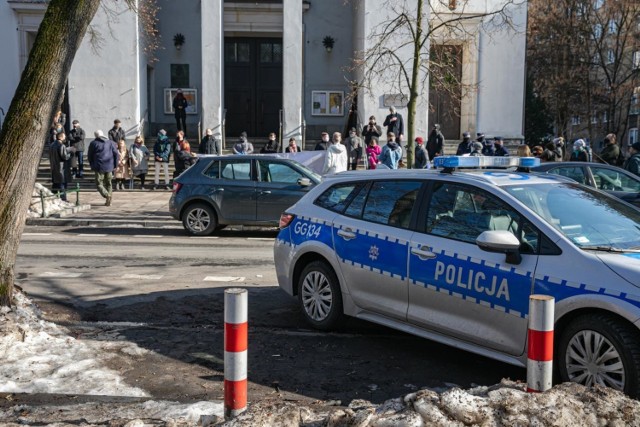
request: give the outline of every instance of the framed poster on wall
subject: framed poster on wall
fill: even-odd
[[[186,111],[187,114],[197,114],[197,89],[181,89],[188,103]],[[174,114],[173,104],[173,100],[177,93],[178,88],[164,88],[164,114]]]
[[[312,91],[312,116],[344,116],[344,91]]]

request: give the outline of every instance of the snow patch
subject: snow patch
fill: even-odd
[[[49,196],[54,196],[52,192],[41,184],[36,183],[33,191],[29,208],[27,214],[28,217],[42,217],[42,203],[40,193],[44,194],[45,198],[44,204],[46,216],[48,216],[76,206],[72,203],[66,202],[58,198],[49,198]]]

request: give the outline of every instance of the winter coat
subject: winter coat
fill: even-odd
[[[423,144],[417,144],[415,148],[415,169],[426,169],[429,164],[429,159],[430,159],[428,150],[424,146]]]
[[[494,156],[502,157],[507,156],[509,156],[509,153],[507,149],[502,145],[496,145],[494,151]]]
[[[184,96],[180,97],[176,96],[173,100],[172,104],[174,111],[174,116],[177,117],[181,117],[186,116],[186,110],[188,106],[188,102]]]
[[[620,147],[616,144],[609,144],[604,147],[600,154],[600,158],[603,162],[613,166],[619,165],[618,160],[620,153]]]
[[[131,168],[133,176],[138,176],[142,174],[146,174],[148,171],[148,162],[150,155],[148,148],[144,145],[137,146],[134,142],[129,151],[129,156],[131,163]]]
[[[190,151],[182,150],[177,152],[175,159],[176,165],[176,176],[180,174],[191,166],[196,163],[197,157],[192,156]]]
[[[323,169],[323,175],[333,174],[348,170],[347,169],[347,152],[346,148],[343,144],[339,143],[333,143],[329,145],[326,151],[325,159]]]
[[[358,161],[362,157],[363,149],[363,140],[359,137],[356,136],[352,138],[350,137],[345,140],[345,144],[347,152],[348,157],[348,161],[352,163]]]
[[[125,140],[126,139],[125,132],[121,127],[117,128],[114,126],[108,133],[109,139],[117,143],[121,140]]]
[[[213,154],[217,155],[221,155],[221,144],[220,140],[211,135],[207,135],[202,138],[199,148],[199,154],[209,155]]]
[[[386,166],[391,169],[398,169],[398,165],[403,156],[402,149],[395,141],[389,141],[382,149],[378,161]]]
[[[442,155],[444,147],[444,137],[442,133],[438,130],[433,129],[429,136],[427,141],[426,148],[429,158],[434,158],[438,155]]]
[[[314,148],[314,151],[323,151],[327,149],[327,146],[329,143],[323,141],[319,141]]]
[[[398,113],[388,114],[382,126],[387,126],[387,132],[391,132],[395,134],[397,140],[399,137],[399,135],[404,134],[404,129],[403,118],[401,114]],[[390,120],[395,117],[398,119],[394,121]]]
[[[483,147],[481,153],[484,156],[495,156],[495,150],[493,144],[483,144]]]
[[[166,135],[159,134],[156,144],[154,146],[154,156],[156,161],[159,161],[164,163],[168,163],[169,161],[171,150],[171,143]]]
[[[104,137],[99,137],[92,141],[89,146],[88,155],[88,160],[93,171],[105,173],[108,172],[113,172],[118,165],[119,159],[119,154],[115,142],[109,140]]]
[[[288,146],[285,150],[286,153],[292,153],[301,152],[300,147],[297,146],[293,147]]]
[[[55,184],[67,183],[72,181],[69,160],[71,155],[66,146],[61,142],[56,140],[49,146],[49,158],[51,167],[52,181]]]
[[[630,157],[625,163],[624,165],[624,169],[638,176],[640,176],[640,153],[636,153]]]
[[[370,144],[366,149],[367,154],[368,158],[369,169],[376,169],[378,162],[378,157],[381,153],[381,147],[377,145],[371,146]]]
[[[260,153],[265,154],[275,153],[277,152],[275,142],[274,140],[273,142],[270,140],[261,148]]]
[[[115,179],[131,179],[131,174],[129,160],[129,154],[127,150],[123,151],[118,150],[119,160],[117,165],[113,172]]]
[[[378,138],[382,136],[382,131],[380,126],[376,124],[376,125],[371,126],[371,129],[369,124],[363,126],[361,134],[364,138],[364,142],[366,146],[368,146],[373,136],[378,137]]]
[[[79,127],[71,129],[69,136],[70,146],[75,148],[76,151],[84,151],[85,147],[84,141],[85,137],[85,133],[83,129]]]
[[[463,140],[458,146],[457,150],[456,155],[460,156],[464,154],[468,154],[472,151],[471,144],[471,140],[469,139],[463,139]]]
[[[589,161],[588,154],[585,150],[581,150],[579,151],[573,151],[570,158],[570,161],[574,161],[587,162]]]

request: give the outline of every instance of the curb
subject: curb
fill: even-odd
[[[27,218],[26,223],[27,226],[60,226],[83,227],[93,226],[94,227],[116,227],[120,226],[124,228],[142,227],[143,228],[165,228],[169,227],[173,228],[173,221],[149,220],[118,220],[108,219],[104,220],[84,218],[66,218],[62,217],[58,218],[50,217],[48,218]],[[182,228],[179,222],[175,222],[176,227]]]

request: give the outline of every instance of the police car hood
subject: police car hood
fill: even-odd
[[[640,253],[622,253],[618,254],[610,253],[597,253],[598,258],[602,260],[611,270],[621,277],[635,286],[640,287]]]

